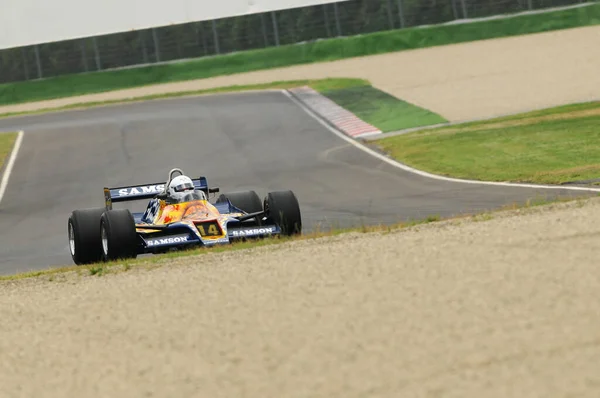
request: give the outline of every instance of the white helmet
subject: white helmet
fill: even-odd
[[[172,198],[178,201],[182,201],[184,197],[192,191],[193,192],[195,190],[193,182],[190,178],[186,176],[181,175],[172,179],[169,185],[168,190],[168,195]]]

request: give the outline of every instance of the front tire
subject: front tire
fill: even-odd
[[[289,236],[301,234],[302,226],[301,214],[298,201],[295,195],[292,191],[277,191],[275,192],[270,192],[265,198],[264,205],[266,216],[270,218],[276,224],[282,229],[282,235]]]
[[[76,265],[82,265],[94,263],[102,261],[102,248],[100,230],[100,219],[105,210],[104,208],[91,208],[93,209],[74,210],[68,220],[68,232],[70,253],[73,260]]]
[[[256,192],[252,190],[252,191],[233,192],[225,194],[221,194],[217,200],[217,203],[224,202],[229,200],[233,206],[247,213],[254,213],[263,211],[263,206],[259,197]]]
[[[104,261],[112,261],[120,259],[133,259],[137,257],[137,235],[135,225],[135,221],[129,209],[107,210],[102,216],[100,222],[100,228],[102,257]]]

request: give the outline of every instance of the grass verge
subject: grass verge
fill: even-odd
[[[392,157],[410,166],[435,174],[464,179],[552,184],[600,179],[600,102],[581,103],[479,122],[429,129],[377,140],[374,144]]]
[[[332,78],[330,79],[279,81],[248,85],[233,85],[200,90],[192,90],[168,93],[148,95],[132,98],[93,102],[86,102],[51,108],[45,108],[33,111],[16,112],[0,114],[0,118],[30,115],[60,111],[82,109],[101,106],[137,102],[152,100],[175,98],[191,96],[238,92],[257,90],[263,90],[288,89],[308,85],[318,91],[333,91],[340,89],[369,85],[370,83],[364,79],[344,78]]]
[[[321,93],[366,122],[378,128],[384,133],[410,128],[432,125],[449,122],[440,115],[397,98],[369,85],[358,85],[345,88],[325,89],[317,90]]]
[[[192,95],[202,95],[235,92],[242,92],[251,90],[288,89],[303,86],[309,86],[378,128],[384,132],[395,131],[405,128],[425,126],[447,122],[444,118],[427,110],[398,99],[371,86],[368,80],[348,78],[332,78],[328,79],[283,81],[251,85],[236,85],[196,91],[188,91],[145,96],[131,99],[84,103],[69,105],[64,107],[0,115],[0,117],[19,116],[46,113],[53,111],[81,109],[98,106],[161,99],[181,97]]]
[[[0,133],[0,174],[2,171],[4,166],[4,162],[11,152],[17,137],[18,133]]]
[[[204,58],[186,62],[72,75],[66,75],[46,79],[5,84],[0,86],[0,105],[13,104],[95,93],[161,83],[190,80],[294,65],[328,61],[398,51],[480,40],[535,33],[600,24],[600,4],[540,14],[524,15],[505,19],[487,20],[471,23],[442,25],[395,30],[344,38],[338,38],[293,45],[289,45]]]
[[[470,221],[477,222],[491,221],[506,212],[532,210],[550,205],[573,202],[581,206],[589,199],[589,194],[580,196],[560,197],[554,199],[540,198],[533,198],[524,203],[512,203],[497,209],[489,211],[444,218],[437,215],[431,215],[423,219],[410,221],[388,225],[364,225],[360,227],[341,229],[331,229],[327,231],[319,231],[295,237],[277,237],[237,243],[209,248],[202,248],[153,256],[134,260],[121,261],[93,264],[86,266],[69,266],[4,276],[0,276],[0,282],[7,282],[33,278],[43,278],[49,281],[57,281],[63,276],[70,273],[81,277],[90,276],[99,277],[108,274],[124,272],[134,269],[150,269],[168,265],[175,259],[187,258],[191,260],[190,265],[195,261],[202,262],[202,257],[208,254],[253,249],[261,247],[281,245],[286,243],[312,240],[352,233],[391,233],[409,229],[409,228],[433,223]]]

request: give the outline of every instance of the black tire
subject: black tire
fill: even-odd
[[[292,191],[277,191],[275,192],[271,192],[265,197],[264,204],[266,215],[269,218],[282,229],[282,235],[290,236],[293,235],[301,234],[302,228],[301,212],[297,198]]]
[[[102,256],[104,261],[111,261],[121,259],[133,259],[137,257],[137,235],[135,225],[135,221],[131,213],[128,209],[109,210],[103,214],[100,220],[100,229]]]
[[[260,198],[255,191],[243,191],[241,192],[236,192],[221,194],[217,200],[217,203],[225,202],[228,198],[232,205],[242,210],[247,213],[263,212],[263,206]]]
[[[93,209],[74,210],[68,220],[68,228],[69,246],[72,259],[76,265],[82,265],[94,263],[102,261],[102,247],[100,231],[100,219],[106,208],[91,208]]]

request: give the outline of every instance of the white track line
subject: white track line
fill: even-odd
[[[9,159],[3,174],[2,179],[0,183],[0,202],[1,202],[5,192],[8,182],[10,176],[12,172],[12,169],[16,160],[17,154],[20,148],[22,142],[23,136],[23,131],[19,131],[13,148]]]
[[[314,119],[336,135],[354,146],[387,163],[402,170],[428,178],[449,182],[483,185],[540,189],[569,190],[575,191],[600,192],[600,188],[575,187],[569,186],[546,185],[526,184],[501,182],[481,181],[451,178],[425,172],[411,167],[396,161],[373,150],[352,138],[349,137],[329,124],[321,117],[296,98],[286,90],[280,91],[289,98]]]

